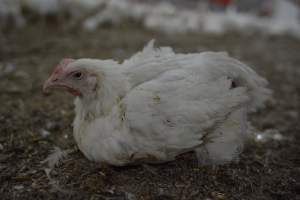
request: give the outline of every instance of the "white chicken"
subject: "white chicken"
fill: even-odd
[[[243,148],[244,141],[247,136],[247,113],[263,106],[265,101],[270,97],[271,92],[266,87],[267,81],[244,64],[222,53],[209,52],[188,54],[176,54],[170,47],[165,47],[154,49],[152,40],[142,52],[138,52],[129,59],[120,64],[112,60],[84,59],[64,59],[55,69],[50,77],[44,84],[44,91],[53,88],[63,88],[76,96],[75,103],[76,116],[73,124],[74,128],[74,136],[79,148],[87,158],[93,161],[119,166],[138,162],[156,163],[174,160],[180,154],[191,151],[195,152],[200,164],[223,164],[236,159]]]
[[[192,32],[196,32],[200,30],[201,20],[199,13],[185,9],[179,9],[175,6],[169,3],[163,2],[153,7],[151,12],[145,17],[144,22],[145,27],[150,29],[155,30],[161,31],[168,34],[181,33]]]

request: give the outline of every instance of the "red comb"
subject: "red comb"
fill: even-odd
[[[52,73],[53,74],[58,74],[64,70],[62,69],[70,63],[74,61],[74,59],[70,58],[65,58],[63,59],[62,59],[60,63],[55,67]]]

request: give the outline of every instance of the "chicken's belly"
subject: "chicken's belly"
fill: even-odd
[[[83,138],[75,138],[79,148],[84,155],[90,160],[95,162],[104,163],[117,166],[123,166],[128,164],[151,163],[153,164],[166,162],[174,160],[178,155],[194,150],[192,148],[186,149],[175,148],[171,147],[167,144],[161,145],[153,145],[157,143],[147,140],[143,137],[136,137],[132,132],[124,131],[121,133],[114,132],[110,137],[105,137],[96,132],[88,132],[88,128],[85,133]],[[119,135],[122,134],[122,137]]]

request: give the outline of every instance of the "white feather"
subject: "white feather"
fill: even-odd
[[[47,163],[49,168],[51,169],[49,170],[51,170],[60,163],[60,161],[66,158],[67,156],[68,155],[66,151],[62,151],[59,147],[54,147],[54,148],[50,155],[48,155],[48,157],[43,161],[41,162],[43,163]]]

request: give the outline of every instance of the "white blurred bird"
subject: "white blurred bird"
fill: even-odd
[[[74,136],[79,148],[87,158],[93,161],[120,166],[131,163],[142,162],[155,163],[173,160],[180,154],[191,151],[195,152],[200,164],[223,164],[236,159],[243,148],[244,141],[247,136],[247,113],[263,106],[265,100],[269,99],[271,92],[266,87],[267,81],[241,62],[229,57],[224,53],[216,53],[210,52],[187,54],[175,54],[170,47],[154,48],[152,40],[142,52],[138,52],[129,59],[120,64],[112,60],[82,59],[65,59],[57,66],[48,80],[44,83],[44,91],[53,88],[62,88],[77,96],[75,103],[76,116],[74,122]]]
[[[170,3],[163,2],[153,7],[151,12],[145,17],[144,22],[145,27],[150,29],[155,30],[161,31],[168,34],[181,33],[192,32],[196,32],[200,30],[201,24],[201,18],[198,12],[186,9],[179,9],[175,6]]]

